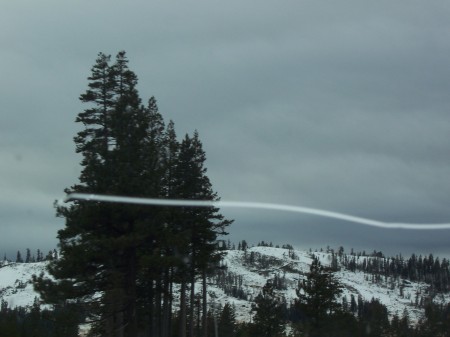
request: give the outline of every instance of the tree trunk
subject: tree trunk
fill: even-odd
[[[207,271],[203,270],[202,275],[202,297],[203,297],[202,301],[203,309],[202,308],[203,315],[202,320],[203,320],[202,324],[203,328],[203,337],[207,337],[208,333],[208,329],[207,322],[208,322],[207,315],[207,291],[206,276],[206,272]]]
[[[189,318],[189,337],[194,337],[194,329],[195,325],[194,321],[195,303],[195,276],[194,272],[192,272],[191,279],[191,284],[190,299]]]
[[[168,316],[168,328],[167,337],[170,337],[172,334],[172,326],[173,328],[172,321],[173,316],[172,312],[173,294],[173,269],[171,266],[170,270],[171,270],[170,276],[169,289],[169,297]]]
[[[149,280],[148,285],[149,285],[147,302],[148,316],[148,326],[147,331],[148,329],[149,336],[153,336],[154,316],[153,314],[154,312],[153,300],[154,296],[154,288],[153,286],[154,282],[153,280]]]
[[[179,337],[186,337],[186,281],[182,279],[180,290],[180,322],[179,333]]]
[[[170,305],[169,283],[170,281],[170,268],[166,268],[165,271],[164,275],[163,294],[163,311],[162,318],[161,337],[169,337],[168,333],[169,329],[170,320],[169,314],[169,310],[171,310]]]
[[[157,337],[160,336],[161,330],[161,322],[162,324],[161,317],[161,287],[161,278],[162,276],[159,272],[158,275],[155,285],[156,290],[155,299],[155,313],[154,311],[155,319],[155,327],[153,336]]]
[[[136,313],[137,303],[136,283],[137,275],[137,268],[136,253],[135,249],[130,249],[128,261],[128,269],[126,277],[126,287],[125,292],[126,296],[125,307],[123,308],[124,312],[125,327],[124,328],[126,337],[137,337],[137,317]]]

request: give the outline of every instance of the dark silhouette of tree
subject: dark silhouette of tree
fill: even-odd
[[[224,230],[231,222],[218,213],[218,208],[212,207],[183,207],[177,215],[178,219],[179,230],[187,240],[185,245],[179,246],[178,251],[182,253],[188,260],[190,271],[184,275],[182,282],[191,283],[189,319],[190,335],[194,335],[194,304],[195,300],[194,287],[197,275],[201,277],[204,284],[203,289],[203,325],[205,334],[207,322],[206,317],[207,312],[206,301],[206,275],[210,269],[217,266],[221,256],[218,251],[216,241],[218,236],[227,234]],[[206,168],[204,164],[206,159],[198,133],[194,132],[193,138],[186,135],[180,144],[177,163],[174,174],[174,194],[176,198],[214,201],[218,199],[217,193],[212,190],[212,186],[206,174]]]
[[[23,263],[23,261],[20,251],[17,252],[16,261],[18,263]]]
[[[324,322],[340,311],[340,305],[337,301],[337,296],[342,292],[340,283],[334,277],[331,271],[324,268],[317,258],[313,258],[307,278],[300,282],[297,290],[298,300],[295,302],[294,307],[297,313],[296,325],[298,330],[311,335],[309,336],[319,336],[325,333],[326,328]]]
[[[219,318],[218,321],[218,331],[220,332],[220,336],[223,337],[235,337],[236,333],[236,320],[235,311],[233,307],[228,303],[226,303],[223,308]]]
[[[420,337],[432,337],[430,336],[446,337],[450,335],[450,304],[443,305],[439,305],[434,303],[428,303],[425,307],[425,319],[420,322],[418,329]]]
[[[253,322],[251,330],[252,336],[271,337],[276,337],[284,335],[286,314],[286,308],[284,303],[274,296],[273,289],[270,285],[266,285],[264,290],[256,297],[254,301],[255,305],[254,309],[256,312],[253,318]]]
[[[32,262],[31,251],[28,247],[26,250],[26,254],[25,263],[29,263]]]
[[[217,266],[220,258],[216,244],[217,236],[226,234],[224,228],[232,221],[225,220],[216,207],[195,208],[191,207],[175,208],[122,204],[112,204],[77,200],[65,206],[57,206],[57,215],[66,219],[66,227],[58,232],[60,258],[54,258],[47,269],[54,278],[34,277],[35,287],[47,303],[81,303],[89,319],[94,319],[93,331],[101,335],[136,337],[140,330],[153,336],[169,337],[171,331],[173,282],[180,282],[183,295],[189,282],[192,286],[198,276],[203,279],[203,326],[206,326],[206,274]],[[205,162],[206,158],[197,131],[192,137],[186,136],[181,143],[177,142],[173,121],[166,128],[153,96],[144,107],[136,88],[138,80],[136,74],[129,69],[127,55],[123,51],[118,53],[112,65],[110,56],[100,53],[93,67],[86,92],[79,97],[88,107],[75,118],[82,128],[74,139],[77,151],[82,157],[82,169],[78,183],[65,190],[68,194],[72,192],[143,197],[197,199],[214,201],[218,199],[206,174]],[[181,325],[180,336],[184,337],[187,323],[182,308],[179,319]],[[194,294],[191,290],[191,308]],[[193,314],[191,309],[191,336]]]
[[[359,318],[360,331],[360,335],[368,336],[371,337],[382,336],[388,333],[389,327],[389,322],[387,308],[376,299],[373,299],[369,302],[363,302],[362,307],[361,314]]]

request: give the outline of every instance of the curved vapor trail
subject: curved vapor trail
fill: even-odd
[[[178,199],[166,199],[146,198],[104,195],[76,193],[72,193],[67,195],[64,201],[67,202],[78,200],[119,203],[126,203],[146,205],[163,206],[214,207],[222,207],[245,208],[273,210],[308,214],[337,219],[369,226],[381,228],[394,229],[423,230],[429,230],[450,229],[450,223],[430,224],[421,224],[399,223],[386,222],[354,216],[346,214],[313,208],[280,204],[253,202],[231,201],[184,200]]]

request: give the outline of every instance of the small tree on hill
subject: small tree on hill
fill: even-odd
[[[223,308],[218,321],[218,331],[220,332],[220,336],[223,337],[234,337],[236,333],[236,320],[235,311],[233,307],[228,303],[226,303]]]
[[[312,336],[321,335],[325,326],[325,322],[336,313],[340,311],[340,305],[337,301],[337,297],[342,291],[341,286],[338,281],[334,278],[333,273],[322,266],[317,258],[313,258],[313,261],[306,279],[299,283],[299,287],[297,290],[298,299],[295,303],[294,307],[297,315],[297,329],[308,333]]]
[[[20,251],[17,252],[16,261],[18,263],[23,263],[23,261]]]
[[[256,311],[251,329],[254,336],[269,337],[276,337],[284,335],[286,315],[286,304],[274,296],[273,288],[267,283],[262,292],[255,298],[255,305],[254,310]]]

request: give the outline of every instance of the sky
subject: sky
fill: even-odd
[[[29,249],[46,251],[57,246],[57,231],[64,227],[64,220],[55,217],[53,202],[64,197],[64,189],[77,182],[80,171],[80,156],[76,154],[73,139],[80,127],[74,120],[84,107],[77,97],[87,89],[87,78],[99,52],[114,55],[124,49],[130,61],[129,65],[139,78],[138,90],[144,101],[154,95],[166,122],[174,120],[178,137],[198,129],[207,157],[208,176],[222,200],[266,202],[317,208],[390,222],[425,223],[450,223],[450,3],[446,1],[405,1],[316,0],[252,1],[247,0],[143,1],[80,0],[74,1],[41,0],[18,0],[0,2],[0,252],[12,258],[15,251]],[[223,208],[221,213],[235,221],[229,229],[231,241],[247,240],[251,245],[263,240],[279,244],[288,243],[300,248],[340,247],[364,251],[381,250],[388,255],[417,253],[450,256],[450,230],[422,231],[379,229],[315,216],[272,211]]]

